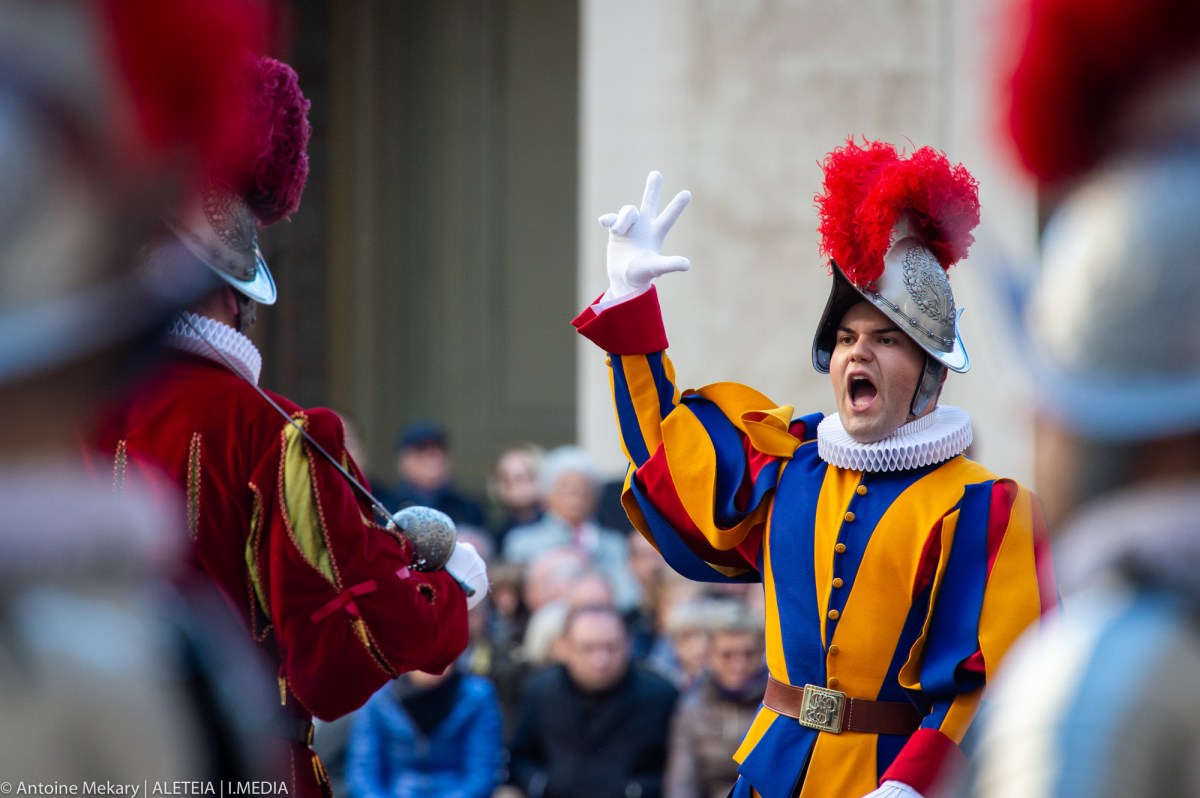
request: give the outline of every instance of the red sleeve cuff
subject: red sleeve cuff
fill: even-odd
[[[943,770],[948,767],[961,767],[965,765],[965,757],[958,745],[939,730],[923,728],[915,732],[880,779],[880,784],[890,779],[903,782],[923,794],[929,794]]]
[[[598,314],[589,306],[571,322],[579,333],[607,352],[619,355],[642,355],[665,350],[668,345],[655,286],[651,286],[649,290],[631,299],[609,307]]]

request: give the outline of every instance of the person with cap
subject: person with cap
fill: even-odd
[[[1015,5],[1012,59],[1001,74],[1013,143],[1026,171],[1055,203],[1042,236],[1039,268],[1025,304],[1024,347],[1038,432],[1034,469],[1054,526],[1064,610],[1053,625],[1027,633],[1004,666],[983,716],[969,794],[978,796],[1069,797],[1200,795],[1200,370],[1200,181],[1200,6],[1175,0],[1091,4],[1077,0],[1042,0]]]
[[[329,793],[320,761],[311,749],[314,716],[329,721],[361,706],[388,679],[412,670],[440,671],[449,666],[467,645],[467,609],[486,595],[486,573],[481,559],[469,544],[455,543],[443,570],[421,569],[419,552],[385,519],[373,520],[374,505],[359,469],[346,453],[342,423],[331,410],[304,408],[257,385],[262,355],[246,335],[258,305],[275,302],[276,285],[257,245],[257,227],[274,223],[296,210],[307,174],[308,106],[291,67],[265,56],[248,61],[244,81],[244,140],[253,143],[249,158],[209,180],[198,204],[168,222],[190,255],[210,268],[224,282],[173,320],[165,340],[169,353],[153,374],[109,412],[100,427],[99,442],[111,455],[116,481],[145,468],[158,468],[183,487],[193,557],[216,584],[255,642],[278,671],[276,732],[291,743],[291,796]]]
[[[282,745],[265,735],[254,711],[272,682],[242,630],[209,614],[221,602],[209,583],[190,569],[176,492],[140,479],[114,495],[110,472],[90,470],[78,443],[109,393],[142,368],[161,329],[181,305],[214,288],[217,278],[199,264],[167,277],[138,256],[145,232],[160,228],[156,211],[189,195],[200,172],[221,166],[238,111],[228,98],[245,48],[258,46],[265,22],[251,5],[223,0],[106,0],[0,0],[0,237],[0,581],[0,700],[6,732],[0,751],[2,793],[109,785],[142,785],[153,779],[274,781],[283,777]]]
[[[745,386],[725,382],[679,393],[652,279],[690,267],[686,258],[661,255],[662,242],[691,197],[682,191],[659,213],[662,176],[652,171],[641,203],[600,218],[608,232],[609,290],[574,320],[577,330],[607,352],[622,443],[631,461],[622,501],[636,528],[653,542],[671,567],[696,580],[762,582],[766,595],[768,684],[761,709],[735,757],[741,765],[732,796],[849,798],[923,795],[948,763],[956,759],[991,675],[1015,637],[1055,603],[1042,513],[1031,491],[963,456],[973,437],[967,411],[937,402],[948,370],[968,370],[947,268],[965,256],[979,217],[976,182],[965,168],[926,146],[905,157],[885,142],[848,142],[824,159],[824,192],[817,196],[823,251],[831,259],[832,289],[813,342],[813,365],[831,376],[837,414],[801,416]]]
[[[484,512],[481,504],[463,493],[454,482],[449,437],[445,427],[439,423],[427,420],[412,422],[396,433],[394,444],[398,481],[391,489],[389,497],[396,507],[417,505],[433,507],[449,516],[455,523],[479,529],[484,528]]]

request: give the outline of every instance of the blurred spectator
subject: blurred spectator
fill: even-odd
[[[586,606],[615,606],[615,593],[611,583],[605,574],[597,569],[592,568],[583,572],[572,582],[566,594],[566,602],[570,609]]]
[[[562,641],[566,620],[570,608],[564,597],[550,602],[540,608],[531,616],[523,641],[521,651],[527,674],[554,663],[562,662]]]
[[[491,620],[494,610],[491,602],[484,600],[468,611],[468,641],[465,649],[456,662],[455,667],[461,670],[485,676],[490,676],[496,663],[497,653],[493,637],[493,628]],[[491,557],[490,538],[483,532],[469,528],[459,528],[458,533],[458,541],[472,544],[483,558],[485,562],[490,562]]]
[[[539,521],[543,514],[538,487],[538,471],[543,454],[541,448],[528,444],[508,448],[498,456],[488,484],[489,507],[488,518],[488,528],[495,539],[498,550],[502,550],[507,533],[514,527]]]
[[[642,661],[651,653],[658,635],[658,623],[657,608],[667,568],[663,558],[649,541],[638,532],[631,532],[628,538],[629,548],[629,568],[639,587],[640,600],[637,606],[627,612],[627,623],[633,644],[633,656],[636,661]]]
[[[533,559],[525,563],[524,592],[524,602],[530,613],[534,613],[543,606],[553,600],[564,598],[572,582],[591,565],[586,554],[576,548],[568,546],[558,546],[533,555]]]
[[[624,475],[622,477],[605,481],[601,484],[598,494],[596,517],[598,523],[603,526],[623,531],[632,530],[632,525],[621,502],[624,485]]]
[[[564,661],[531,677],[522,703],[521,718],[511,744],[511,779],[531,798],[655,798],[662,794],[662,776],[666,758],[667,729],[678,693],[667,681],[630,663],[628,637],[620,614],[613,607],[582,607],[571,611],[566,618],[562,649]]]
[[[637,584],[629,570],[627,533],[599,526],[594,519],[598,495],[598,484],[590,457],[581,448],[568,446],[552,450],[542,462],[539,483],[540,499],[546,514],[542,521],[517,527],[509,532],[504,545],[504,558],[510,562],[529,563],[540,553],[557,547],[572,547],[582,552],[610,578],[616,594],[618,607],[627,610],[637,606],[639,598]]]
[[[396,471],[399,479],[381,499],[397,510],[410,505],[420,505],[432,507],[446,513],[456,524],[484,528],[484,517],[481,505],[458,489],[453,480],[453,467],[448,433],[442,425],[431,421],[417,421],[398,431],[395,439]]]
[[[497,784],[503,760],[500,711],[493,687],[485,678],[452,670],[437,675],[414,671],[385,686],[356,713],[349,740],[346,767],[346,784],[351,798],[489,798]]]
[[[658,610],[658,633],[645,662],[647,666],[670,680],[681,690],[689,689],[702,673],[706,662],[708,634],[708,601],[700,584],[687,580],[672,571],[664,583]]]
[[[766,685],[767,675],[764,657],[764,629],[761,620],[741,604],[728,600],[714,600],[709,606],[710,618],[706,660],[707,671],[696,685],[683,696],[672,722],[664,798],[726,798],[737,779],[737,762],[732,758],[757,714]]]

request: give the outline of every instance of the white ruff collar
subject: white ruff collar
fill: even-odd
[[[254,384],[258,384],[262,363],[261,353],[249,338],[224,323],[186,311],[172,321],[165,338],[165,345],[179,350],[204,357],[234,370]]]
[[[837,414],[830,415],[823,419],[818,426],[818,453],[821,459],[833,466],[864,472],[880,472],[912,469],[945,461],[964,451],[973,440],[969,414],[964,409],[941,404],[932,412],[899,428],[889,437],[873,443],[861,443],[853,439],[845,430]]]

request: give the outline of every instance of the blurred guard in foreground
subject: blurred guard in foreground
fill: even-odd
[[[1030,172],[1060,199],[1042,238],[1041,270],[1029,306],[1027,339],[1039,420],[1036,463],[1039,486],[1055,519],[1064,609],[1060,622],[1022,640],[999,683],[985,720],[972,795],[1015,798],[1200,795],[1200,224],[1200,6],[1191,0],[1121,0],[1099,4],[1074,0],[1021,0],[1021,34],[1011,81],[1010,118],[1017,148]]]
[[[170,220],[169,242],[183,241],[192,257],[221,278],[221,285],[175,319],[166,338],[169,355],[154,374],[105,419],[101,432],[102,448],[112,453],[117,481],[146,465],[160,469],[185,489],[187,523],[195,560],[213,578],[250,635],[277,669],[279,708],[274,717],[277,733],[292,744],[292,797],[329,792],[324,770],[311,747],[314,715],[330,721],[360,706],[389,679],[414,669],[438,672],[452,663],[466,645],[468,600],[464,585],[473,589],[472,603],[483,599],[487,585],[482,562],[469,544],[457,544],[444,570],[418,571],[412,546],[396,531],[374,521],[373,508],[365,497],[365,479],[346,451],[343,424],[332,411],[308,410],[257,386],[262,356],[246,334],[258,305],[276,301],[275,283],[257,245],[257,227],[276,223],[297,209],[307,175],[308,107],[293,70],[278,60],[259,58],[247,63],[239,96],[245,115],[241,138],[251,150],[234,168],[210,176],[199,203]]]
[[[254,709],[270,679],[239,629],[210,616],[215,593],[206,581],[189,579],[181,557],[187,541],[174,502],[144,483],[130,480],[123,495],[113,494],[110,473],[89,474],[82,468],[75,431],[89,422],[104,396],[130,375],[175,309],[212,289],[214,280],[204,268],[182,269],[168,276],[136,256],[147,234],[159,226],[158,214],[188,194],[198,170],[219,165],[236,121],[229,99],[245,48],[258,46],[262,21],[249,5],[221,0],[3,0],[0,4],[0,263],[0,686],[0,715],[5,725],[0,761],[5,793],[39,784],[142,784],[155,779],[282,779],[282,747],[260,734]]]

